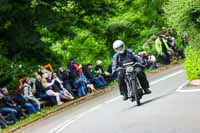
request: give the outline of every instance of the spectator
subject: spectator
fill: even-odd
[[[60,97],[59,93],[54,91],[53,88],[53,84],[55,83],[55,79],[54,78],[51,82],[47,82],[47,79],[45,78],[48,78],[48,74],[43,74],[42,79],[42,85],[44,86],[46,90],[46,94],[49,96],[55,96],[56,98],[57,105],[62,105],[63,103],[60,98]]]
[[[63,70],[62,66],[61,65],[58,69],[57,75],[59,78],[59,79],[63,81],[63,85],[65,89],[66,88],[73,96],[72,87],[72,80],[70,76],[70,71]]]
[[[86,67],[86,69],[84,73],[90,84],[91,83],[97,85],[95,86],[102,88],[100,87],[105,87],[107,84],[103,76],[101,75],[96,75],[92,70],[92,64],[87,64]]]
[[[31,80],[28,78],[27,78],[23,86],[23,93],[22,93],[24,97],[27,101],[29,101],[35,106],[38,111],[40,111],[41,108],[39,100],[35,98],[34,93],[37,91],[31,87]]]
[[[37,75],[36,78],[35,86],[36,88],[36,92],[35,96],[38,98],[41,98],[42,100],[46,100],[50,102],[50,105],[56,105],[57,104],[56,99],[56,97],[54,96],[50,96],[46,94],[46,90],[44,86],[42,84],[42,77],[39,75]]]
[[[9,95],[7,87],[3,87],[1,90],[2,95],[4,95],[2,99],[2,102],[8,107],[16,110],[17,112],[17,118],[19,119],[22,117],[20,116],[27,117],[25,116],[27,115],[23,114],[22,109],[20,106],[15,103],[13,99],[9,96],[8,97],[8,93]]]
[[[171,60],[170,62],[169,48],[166,41],[165,37],[162,35],[160,35],[155,41],[155,46],[157,53],[161,58],[162,63],[165,64],[170,64]]]
[[[52,77],[52,72],[51,72],[45,68],[41,66],[39,66],[38,73],[40,76],[41,76],[46,73],[47,75],[48,73],[48,79],[51,79]]]
[[[34,105],[28,100],[23,96],[23,91],[22,87],[23,89],[22,85],[18,85],[16,91],[15,90],[16,99],[15,100],[17,104],[21,106],[27,110],[29,115],[35,113],[39,112],[38,111]]]
[[[70,100],[69,99],[71,100],[74,99],[74,98],[70,92],[66,89],[65,89],[63,85],[63,81],[62,81],[58,78],[56,73],[53,73],[53,79],[55,79],[55,81],[54,86],[59,88],[59,94],[60,92],[64,99]]]
[[[176,44],[175,37],[173,37],[171,33],[167,30],[163,33],[163,36],[165,36],[166,41],[168,45],[171,50],[170,50],[172,54],[173,55],[177,57],[181,56],[179,57],[184,58],[184,54],[183,49],[178,48]]]
[[[112,81],[111,74],[111,73],[104,71],[103,64],[104,63],[100,60],[97,60],[96,63],[95,69],[95,73],[99,76],[103,76],[107,82],[108,82]]]
[[[17,112],[18,114],[17,110],[13,109],[9,107],[7,107],[7,106],[3,101],[4,96],[1,92],[0,95],[0,113],[3,114],[9,114],[10,115],[13,122],[11,123],[16,123],[17,121]]]
[[[94,88],[94,84],[90,83],[89,83],[88,79],[84,76],[82,77],[84,81],[89,93],[92,93],[96,91],[95,86]]]
[[[86,85],[87,81],[84,79],[86,79],[84,74],[83,73],[82,69],[82,65],[80,65],[77,63],[76,62],[74,58],[71,58],[69,61],[68,67],[69,67],[71,74],[71,76],[77,89],[77,96],[80,97],[85,96],[87,94],[87,90]]]

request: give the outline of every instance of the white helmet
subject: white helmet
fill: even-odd
[[[125,50],[125,46],[124,42],[120,40],[116,40],[113,44],[113,48],[115,51],[116,52],[120,54],[123,54]]]
[[[96,63],[96,65],[101,65],[103,62],[101,60],[97,60]]]

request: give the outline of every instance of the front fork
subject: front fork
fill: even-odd
[[[141,97],[143,94],[143,90],[137,77],[129,77],[129,79],[125,79],[126,87],[127,85],[128,96],[129,98],[135,96],[135,91],[138,91]]]
[[[128,92],[127,93],[129,98],[134,96],[135,91],[133,87],[136,87],[133,85],[135,84],[131,82],[135,82],[136,77],[131,76],[133,75],[128,75],[127,73],[128,78],[125,79],[126,87],[127,85],[127,90]]]

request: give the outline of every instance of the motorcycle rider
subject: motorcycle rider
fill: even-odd
[[[118,84],[119,86],[120,94],[123,95],[123,100],[127,100],[128,98],[128,93],[126,84],[124,78],[125,80],[125,71],[123,70],[117,71],[118,68],[123,66],[123,64],[131,62],[137,62],[141,64],[143,63],[141,57],[136,54],[130,49],[126,49],[125,46],[124,42],[121,40],[115,40],[113,44],[113,48],[115,51],[116,52],[114,56],[113,56],[112,73],[112,74],[117,75]],[[137,76],[139,80],[140,84],[143,89],[145,93],[145,94],[149,94],[152,92],[149,89],[149,83],[145,74],[143,70],[139,72]],[[134,101],[134,97],[132,97],[132,101]],[[142,65],[138,65],[141,67],[142,67]]]

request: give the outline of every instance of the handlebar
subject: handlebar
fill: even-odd
[[[140,63],[137,62],[131,62],[123,64],[124,67],[118,67],[116,71],[125,70],[127,69],[125,68],[123,68],[129,65],[132,65],[133,63],[133,67],[138,64]]]

